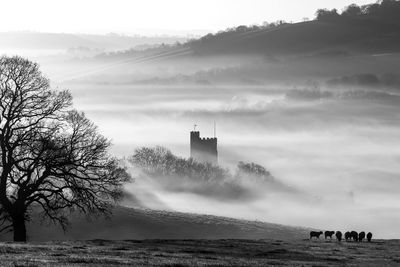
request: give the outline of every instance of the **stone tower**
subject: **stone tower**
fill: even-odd
[[[218,164],[217,137],[211,138],[200,138],[200,132],[198,131],[191,131],[190,134],[190,157],[200,162],[208,162],[214,165]]]

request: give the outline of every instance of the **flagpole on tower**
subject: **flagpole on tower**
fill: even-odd
[[[216,138],[216,121],[214,121],[214,138]]]

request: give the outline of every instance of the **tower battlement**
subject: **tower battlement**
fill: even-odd
[[[218,164],[217,138],[201,138],[200,136],[200,132],[198,131],[191,131],[190,134],[190,157],[200,162],[208,162],[212,164]]]
[[[204,141],[215,140],[216,142],[217,138],[200,138],[201,141]]]

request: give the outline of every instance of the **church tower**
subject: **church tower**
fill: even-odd
[[[196,160],[197,161],[205,163],[206,162],[216,165],[218,164],[217,138],[216,137],[212,138],[201,138],[200,136],[200,132],[195,130],[190,132],[190,157]]]

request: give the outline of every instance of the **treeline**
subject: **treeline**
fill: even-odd
[[[282,20],[274,23],[265,23],[261,25],[241,26],[230,28],[215,34],[209,34],[197,40],[192,40],[187,43],[195,54],[203,55],[219,53],[221,54],[246,53],[274,55],[284,54],[307,53],[326,48],[333,45],[342,46],[356,43],[360,40],[375,40],[375,44],[367,45],[357,44],[363,47],[353,47],[353,50],[367,49],[375,52],[380,50],[392,52],[398,50],[398,36],[400,25],[400,0],[383,0],[377,3],[361,6],[355,4],[345,7],[340,14],[337,10],[317,9],[315,20],[299,23],[289,23]],[[388,36],[394,40],[382,40]]]
[[[336,20],[354,18],[373,19],[377,19],[387,21],[396,22],[400,22],[400,1],[396,0],[382,0],[376,3],[360,6],[352,4],[343,9],[343,11],[339,14],[337,9],[327,10],[329,9],[321,9],[317,10],[316,15],[316,20]]]
[[[392,20],[400,22],[400,0],[382,0],[376,3],[360,6],[356,4],[352,4],[344,8],[340,14],[337,9],[327,10],[329,9],[318,9],[316,12],[316,20],[328,20],[344,18],[367,18],[385,20]],[[255,25],[247,26],[243,25],[236,27],[232,27],[214,34],[209,33],[199,40],[207,40],[217,36],[221,38],[231,36],[238,34],[243,34],[251,32],[268,30],[286,26],[292,24],[283,20],[279,20],[271,23],[265,22],[261,25]]]
[[[270,22],[265,22],[261,25],[252,25],[248,26],[244,25],[241,25],[237,27],[231,27],[224,30],[219,31],[215,34],[210,33],[204,36],[198,40],[192,40],[188,42],[190,44],[198,41],[202,42],[203,41],[207,41],[211,39],[217,38],[221,38],[221,39],[232,36],[236,36],[239,34],[253,33],[258,31],[262,31],[275,29],[291,24],[283,20],[277,20],[279,21],[268,23]]]
[[[241,161],[237,164],[237,169],[233,174],[227,169],[217,165],[213,165],[209,163],[198,162],[192,158],[182,158],[175,155],[169,150],[163,147],[158,146],[156,147],[143,147],[135,150],[134,154],[130,157],[129,161],[135,166],[139,168],[148,175],[154,176],[159,178],[166,177],[178,177],[185,178],[199,182],[223,182],[229,180],[233,180],[240,179],[251,176],[262,181],[273,180],[272,174],[262,166],[255,163],[245,163]]]
[[[253,200],[264,196],[269,192],[294,192],[294,190],[277,181],[273,177],[263,166],[253,163],[249,163],[239,162],[234,172],[220,166],[199,162],[191,158],[182,158],[175,155],[169,150],[165,148],[157,146],[158,147],[143,147],[135,150],[134,154],[127,160],[132,164],[136,179],[150,180],[164,190],[175,193],[182,192],[193,193],[197,195],[220,200],[239,201],[244,201]]]

